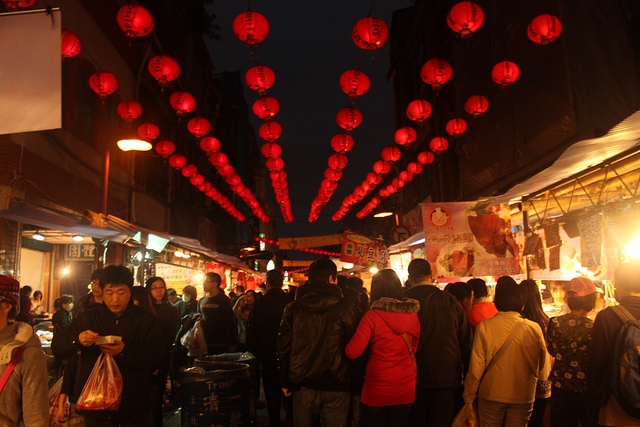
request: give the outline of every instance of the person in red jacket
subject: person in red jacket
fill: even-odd
[[[345,350],[347,357],[354,359],[360,356],[369,345],[370,353],[366,368],[364,384],[361,396],[359,426],[388,426],[405,425],[408,419],[411,407],[415,399],[417,376],[417,368],[413,353],[419,344],[420,324],[417,314],[420,306],[417,300],[402,297],[402,285],[396,273],[391,269],[384,269],[374,275],[371,284],[371,303],[370,310],[366,312],[360,322],[354,335],[347,344]]]

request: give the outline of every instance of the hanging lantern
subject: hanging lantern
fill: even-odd
[[[3,2],[6,8],[10,10],[23,9],[31,6],[34,4],[36,0],[3,0]]]
[[[187,161],[186,157],[180,154],[174,154],[169,157],[169,164],[172,168],[177,169],[181,169],[186,165]]]
[[[233,21],[233,32],[240,41],[250,46],[255,45],[265,40],[269,34],[270,28],[269,22],[262,14],[251,11],[240,13]]]
[[[502,89],[507,90],[509,89],[511,84],[515,82],[520,76],[520,71],[518,66],[514,63],[510,61],[504,61],[496,64],[493,68],[491,74],[492,80],[497,84],[501,85]]]
[[[210,136],[201,139],[199,145],[202,150],[207,154],[211,154],[219,151],[221,147],[220,141],[216,138]]]
[[[423,169],[423,168],[420,162],[412,162],[407,165],[407,171],[415,175],[422,173]]]
[[[328,168],[324,171],[324,178],[331,181],[336,181],[336,182],[340,180],[342,176],[342,172],[343,171],[334,169]]]
[[[407,126],[406,127],[402,127],[396,130],[394,139],[397,144],[404,146],[410,144],[415,141],[417,137],[417,133],[415,129],[411,127]]]
[[[157,143],[156,142],[155,149],[156,151],[160,156],[165,157],[172,155],[175,151],[175,145],[172,141],[168,140],[162,140]]]
[[[343,129],[350,131],[354,129],[360,125],[362,121],[362,116],[361,112],[352,106],[348,106],[343,108],[337,113],[336,118],[336,123]]]
[[[352,30],[352,40],[359,48],[371,51],[377,50],[384,45],[388,37],[388,28],[386,24],[382,19],[372,17],[368,17],[360,20],[356,23]]]
[[[168,55],[162,54],[151,58],[148,64],[148,70],[151,75],[158,83],[161,87],[165,87],[167,83],[178,78],[181,72],[181,68],[177,61]]]
[[[195,174],[190,176],[189,179],[191,184],[196,187],[204,183],[204,179],[205,180],[203,175],[197,173]]]
[[[208,181],[206,181],[204,182],[198,186],[198,190],[206,194],[212,187],[212,184]]]
[[[329,156],[328,160],[328,164],[329,168],[336,170],[341,170],[345,168],[348,162],[347,156],[341,153],[336,153]]]
[[[147,141],[152,141],[158,137],[160,133],[159,127],[152,123],[144,123],[138,127],[137,133],[140,138]]]
[[[339,80],[339,83],[342,90],[345,93],[351,98],[355,98],[364,94],[370,89],[370,80],[366,74],[358,69],[354,69],[343,72]]]
[[[279,111],[280,105],[276,98],[270,97],[262,97],[255,101],[252,107],[254,114],[260,119],[265,120],[269,120],[276,116]]]
[[[444,152],[448,147],[448,142],[445,138],[441,137],[436,137],[431,140],[429,144],[429,148],[436,154]]]
[[[382,180],[382,176],[374,172],[369,172],[366,177],[366,181],[372,185],[376,185],[380,184]]]
[[[374,163],[373,167],[373,171],[378,174],[381,175],[385,175],[390,172],[391,168],[391,166],[388,162],[381,160],[379,160]]]
[[[452,76],[452,69],[450,64],[442,58],[433,58],[425,63],[422,68],[420,74],[423,81],[431,86],[433,90],[440,90],[445,83],[449,81]]]
[[[274,121],[270,121],[263,124],[259,127],[258,133],[261,138],[266,141],[273,141],[277,139],[281,136],[282,132],[282,128],[280,124]]]
[[[395,146],[391,145],[384,148],[381,153],[381,156],[384,161],[392,163],[395,162],[400,159],[401,155],[402,154],[400,149]]]
[[[417,99],[410,102],[407,107],[406,112],[407,117],[411,120],[421,123],[427,119],[432,113],[432,108],[429,102],[421,99]]]
[[[470,114],[477,118],[481,115],[486,112],[489,106],[488,100],[482,95],[475,95],[468,98],[464,105],[465,110]]]
[[[210,123],[206,118],[200,117],[194,117],[188,121],[187,126],[188,131],[195,137],[199,139],[208,134],[211,128]]]
[[[222,152],[217,152],[213,153],[209,158],[209,162],[214,166],[218,168],[228,164],[228,156]]]
[[[552,42],[561,34],[562,28],[561,21],[555,16],[547,14],[538,16],[532,20],[527,29],[527,34],[530,40],[536,43],[544,45]]]
[[[188,178],[198,173],[198,169],[195,165],[191,164],[187,164],[189,165],[185,165],[182,169],[181,172],[184,177]]]
[[[117,20],[118,24],[127,37],[131,39],[139,37],[143,37],[151,33],[154,27],[154,20],[150,13],[142,7],[137,5],[128,4],[121,7],[117,15]]]
[[[263,65],[256,65],[248,70],[245,75],[245,81],[249,89],[257,91],[261,95],[271,88],[275,82],[275,74],[271,68]]]
[[[278,157],[276,158],[270,158],[266,160],[265,165],[268,170],[272,172],[281,171],[284,167],[284,161],[282,158]]]
[[[463,119],[459,118],[454,118],[447,122],[445,129],[448,134],[453,137],[458,137],[465,132],[467,128],[467,124]]]
[[[194,97],[189,92],[183,91],[176,91],[171,94],[170,99],[170,103],[173,108],[178,116],[181,116],[194,110],[196,106],[196,101]]]
[[[435,158],[434,154],[431,152],[427,151],[423,151],[418,154],[417,159],[420,164],[424,165],[428,165],[434,162]]]
[[[81,50],[81,44],[77,36],[73,33],[67,29],[61,29],[61,55],[66,58],[73,57],[77,55]]]
[[[275,158],[280,157],[281,153],[282,155],[282,150],[281,146],[276,143],[271,142],[267,142],[269,143],[264,144],[261,149],[262,154],[267,158]]]
[[[484,21],[484,15],[482,10],[476,3],[464,1],[456,4],[452,7],[447,16],[447,23],[452,30],[460,34],[462,38],[467,38],[471,37],[472,33],[479,29],[482,25]]]
[[[116,91],[118,87],[118,82],[115,76],[108,72],[104,71],[100,71],[91,75],[89,79],[89,84],[92,90],[102,98],[105,98],[109,95]]]
[[[354,140],[352,136],[346,133],[342,132],[332,137],[331,141],[331,145],[332,149],[336,152],[340,152],[344,153],[348,152],[353,148],[354,144]]]
[[[409,181],[413,180],[414,174],[408,170],[407,170],[400,172],[398,176],[398,179],[404,182],[411,182]]]
[[[139,117],[142,113],[142,109],[141,105],[137,102],[132,100],[125,100],[120,102],[117,108],[117,111],[121,118],[127,121],[127,122],[131,122]]]
[[[235,170],[233,166],[228,164],[226,164],[221,165],[218,169],[218,174],[224,177],[228,181],[235,172]]]

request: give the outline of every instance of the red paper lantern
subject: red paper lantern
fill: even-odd
[[[467,125],[465,121],[460,118],[454,118],[447,122],[445,129],[448,134],[453,137],[457,137],[463,134],[467,129]]]
[[[187,161],[186,157],[180,154],[174,154],[169,157],[169,163],[172,168],[176,169],[180,169],[184,167],[186,165]]]
[[[128,4],[121,7],[117,15],[117,20],[118,24],[127,37],[130,38],[142,37],[150,34],[154,27],[154,20],[150,13],[142,7],[137,5]]]
[[[249,46],[255,45],[265,40],[269,34],[270,28],[269,22],[262,14],[251,11],[240,13],[233,21],[233,31],[236,36],[241,42],[245,43]]]
[[[148,64],[148,70],[152,77],[158,82],[161,87],[165,87],[167,83],[178,78],[181,72],[181,68],[177,61],[168,55],[162,54],[151,58]]]
[[[428,165],[434,162],[435,158],[434,154],[431,152],[427,151],[423,151],[418,154],[417,159],[420,164],[424,165]]]
[[[120,102],[117,108],[117,111],[121,118],[129,122],[130,122],[138,118],[142,113],[142,106],[138,102],[131,100],[125,100]]]
[[[341,153],[336,153],[329,156],[328,160],[328,164],[329,168],[336,170],[341,170],[345,168],[348,162],[348,160],[347,156]]]
[[[403,146],[410,144],[415,141],[417,137],[417,133],[415,129],[411,127],[407,126],[406,127],[402,127],[396,130],[394,139],[396,143]]]
[[[354,140],[352,136],[346,133],[342,132],[333,136],[330,143],[332,148],[335,152],[340,152],[344,153],[348,152],[353,148],[354,144]]]
[[[281,146],[276,143],[271,142],[267,142],[269,143],[264,144],[261,149],[262,154],[267,158],[275,158],[280,157],[281,153],[282,155],[282,150]]]
[[[268,170],[272,172],[279,171],[283,169],[284,167],[284,161],[282,158],[278,157],[276,158],[270,158],[266,160],[265,165]]]
[[[7,9],[14,10],[22,8],[26,8],[31,6],[34,4],[36,0],[3,0],[4,5]]]
[[[369,172],[366,177],[366,181],[370,184],[375,186],[376,185],[380,184],[382,180],[382,176],[374,172]]]
[[[259,135],[263,140],[268,141],[273,141],[277,139],[281,136],[282,132],[282,128],[280,124],[274,121],[270,121],[265,123],[260,126],[258,131]]]
[[[204,183],[204,176],[196,173],[196,174],[193,175],[189,177],[190,182],[192,185],[197,187]]]
[[[407,171],[415,175],[422,173],[423,169],[423,168],[420,162],[412,162],[407,165]]]
[[[227,163],[220,166],[217,171],[219,175],[223,176],[227,182],[234,173],[235,175],[235,168]]]
[[[176,91],[171,94],[170,99],[170,103],[172,107],[176,112],[177,116],[183,116],[183,115],[192,111],[196,108],[196,101],[194,97],[189,92],[183,91]]]
[[[481,95],[475,95],[468,98],[464,105],[465,110],[470,114],[472,114],[474,117],[478,117],[487,111],[489,104],[487,98]]]
[[[420,74],[423,81],[431,86],[433,90],[440,90],[445,83],[449,81],[452,76],[452,67],[448,62],[440,58],[433,58],[425,63],[422,68]]]
[[[342,91],[345,93],[351,98],[355,98],[364,94],[370,89],[370,80],[365,73],[358,69],[346,70],[340,77],[339,82]]]
[[[432,108],[429,102],[421,99],[417,99],[410,102],[407,107],[406,112],[407,117],[411,120],[421,123],[427,119],[432,113]]]
[[[116,91],[118,87],[118,82],[116,77],[112,74],[108,72],[104,71],[100,71],[91,75],[89,79],[89,84],[92,90],[102,98],[105,98],[109,95]]]
[[[476,3],[464,1],[456,4],[452,7],[447,16],[447,23],[452,30],[460,34],[462,38],[467,38],[471,37],[472,33],[480,28],[484,21],[484,15],[482,10]]]
[[[212,184],[208,181],[206,181],[204,182],[198,186],[198,190],[204,193],[205,193],[211,189],[212,188]]]
[[[331,181],[336,181],[336,182],[340,180],[342,176],[342,172],[343,171],[334,169],[328,168],[324,171],[324,178]]]
[[[555,16],[547,14],[538,16],[532,20],[527,29],[527,34],[530,40],[539,44],[545,45],[553,41],[561,34],[562,28],[561,21]]]
[[[404,182],[409,182],[413,179],[414,175],[413,173],[408,170],[407,170],[400,172],[398,176],[398,179]]]
[[[369,17],[359,20],[352,29],[352,40],[359,48],[371,51],[379,49],[386,41],[388,37],[388,28],[385,22],[378,18]]]
[[[216,138],[210,136],[201,139],[199,145],[202,150],[208,154],[211,154],[219,151],[221,147],[220,141]]]
[[[275,74],[271,68],[263,65],[256,65],[248,70],[245,75],[245,82],[250,89],[256,91],[262,95],[275,84]]]
[[[280,105],[276,98],[270,97],[262,97],[255,101],[252,107],[254,114],[260,119],[265,120],[269,120],[276,116],[279,111]]]
[[[429,148],[435,153],[440,153],[445,151],[448,147],[448,142],[445,138],[441,137],[436,137],[431,140],[429,144]]]
[[[216,167],[219,168],[227,164],[228,164],[228,156],[222,152],[214,152],[209,158],[209,162]]]
[[[496,64],[493,68],[491,74],[492,80],[497,84],[501,85],[502,89],[509,89],[510,85],[518,79],[520,75],[520,71],[518,66],[514,63],[510,61],[504,61]]]
[[[183,176],[188,178],[198,173],[198,169],[195,165],[191,164],[188,164],[183,167],[181,172]]]
[[[172,155],[175,151],[175,145],[172,141],[168,140],[162,140],[157,143],[156,144],[155,149],[157,153],[163,157],[166,157]]]
[[[374,163],[373,168],[374,172],[380,175],[385,175],[390,172],[391,168],[391,166],[388,162],[381,160],[379,160]]]
[[[395,146],[391,145],[386,147],[382,150],[381,155],[382,159],[386,161],[387,162],[391,163],[395,162],[400,159],[401,155],[402,154],[400,149]]]
[[[77,55],[81,50],[81,44],[77,36],[72,32],[67,29],[62,29],[61,34],[61,55],[66,58],[73,57]]]
[[[362,122],[362,116],[361,112],[352,106],[348,106],[343,108],[337,113],[336,118],[336,123],[343,129],[350,131],[358,127]]]
[[[206,118],[200,117],[194,117],[188,121],[187,126],[188,131],[194,136],[199,139],[208,134],[211,128],[210,123]]]
[[[159,127],[152,123],[144,123],[138,127],[137,133],[140,138],[147,141],[151,141],[155,139],[159,136],[160,132]]]

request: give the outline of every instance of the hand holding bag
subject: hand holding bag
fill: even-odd
[[[201,356],[207,354],[207,344],[205,338],[202,318],[199,318],[191,329],[184,334],[180,341],[182,345],[188,349],[188,356],[193,357]]]
[[[115,361],[111,355],[102,352],[97,359],[84,387],[76,403],[76,410],[81,411],[106,410],[117,411],[120,407],[123,383],[120,371]]]
[[[475,406],[471,403],[466,403],[458,413],[454,419],[451,427],[477,427],[478,425],[477,416]]]

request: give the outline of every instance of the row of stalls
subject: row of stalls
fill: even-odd
[[[640,112],[637,112],[609,131],[605,136],[578,142],[565,151],[551,166],[502,194],[470,202],[434,203],[427,201],[402,219],[410,231],[410,237],[388,248],[390,263],[402,279],[406,279],[406,269],[412,258],[424,258],[430,261],[436,279],[442,287],[453,281],[465,281],[472,277],[482,277],[490,286],[502,275],[510,275],[517,280],[534,279],[540,286],[546,311],[553,315],[563,311],[563,284],[577,276],[586,276],[593,280],[599,291],[598,309],[615,302],[614,280],[615,267],[625,262],[640,261],[640,147]]]
[[[42,291],[45,310],[49,317],[54,310],[53,304],[55,299],[63,294],[71,294],[77,299],[89,292],[90,276],[95,269],[111,264],[124,264],[134,272],[135,284],[142,285],[148,277],[159,276],[164,278],[169,288],[174,288],[180,296],[185,285],[193,285],[198,291],[198,299],[204,295],[202,284],[206,272],[217,272],[222,278],[224,288],[229,290],[241,284],[247,289],[254,289],[264,281],[264,274],[251,269],[238,258],[202,246],[198,240],[145,229],[111,215],[105,215],[90,211],[80,214],[54,205],[14,199],[0,208],[0,221],[2,225],[0,263],[1,273],[18,277],[22,286],[29,285],[33,291]]]

